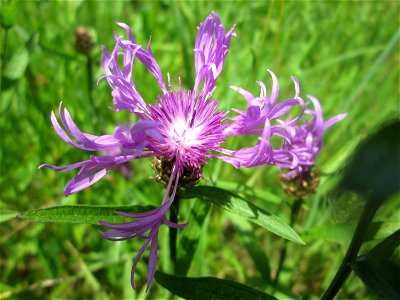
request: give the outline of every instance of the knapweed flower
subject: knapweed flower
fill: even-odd
[[[62,167],[45,164],[41,166],[61,171],[80,168],[78,174],[68,182],[65,188],[65,195],[75,193],[95,183],[113,169],[129,161],[151,157],[167,162],[169,167],[165,194],[160,206],[148,212],[135,214],[116,212],[134,221],[119,224],[100,222],[108,231],[100,232],[104,238],[114,241],[128,240],[134,238],[144,239],[144,243],[134,261],[132,269],[132,284],[134,288],[134,272],[139,259],[145,250],[150,244],[150,251],[147,283],[149,287],[153,279],[156,266],[159,225],[164,224],[174,228],[183,228],[187,224],[176,224],[167,220],[165,216],[173,202],[181,180],[186,176],[195,180],[201,178],[202,169],[209,159],[218,158],[237,167],[249,167],[268,164],[286,168],[296,168],[297,157],[284,148],[274,149],[270,140],[273,135],[290,143],[291,127],[297,120],[280,124],[276,120],[295,105],[303,105],[299,92],[298,82],[294,79],[296,93],[294,98],[277,104],[279,88],[277,78],[270,72],[273,82],[271,94],[267,95],[265,85],[260,82],[261,90],[260,96],[256,97],[240,88],[233,87],[246,98],[248,106],[246,111],[233,110],[239,114],[228,119],[228,112],[220,110],[217,102],[212,96],[216,81],[222,71],[232,36],[234,36],[234,25],[227,33],[217,14],[213,12],[200,25],[194,47],[195,79],[192,89],[183,89],[180,83],[177,89],[173,89],[168,79],[168,89],[161,72],[148,43],[146,50],[136,42],[127,24],[117,23],[126,31],[127,39],[122,38],[115,34],[115,46],[111,54],[103,47],[102,65],[105,73],[103,77],[107,80],[112,90],[113,103],[116,111],[126,110],[137,116],[138,121],[131,126],[117,126],[112,135],[95,136],[80,131],[65,108],[60,104],[59,113],[63,129],[52,111],[51,120],[56,133],[66,142],[80,149],[90,151],[101,151],[107,155],[91,155],[88,160]],[[161,91],[155,104],[147,104],[136,88],[132,74],[135,59],[140,61],[156,79]],[[233,151],[220,147],[227,137],[249,134],[259,135],[259,140],[255,146]]]
[[[316,159],[321,151],[324,132],[329,128],[346,117],[346,113],[335,116],[326,121],[323,120],[323,115],[322,108],[318,100],[312,96],[308,96],[311,102],[313,109],[305,109],[301,125],[296,125],[289,131],[291,135],[290,139],[290,143],[285,143],[283,148],[292,153],[298,158],[297,166],[282,175],[284,189],[287,194],[296,198],[303,198],[310,193],[314,193],[319,181],[318,170],[313,170]]]

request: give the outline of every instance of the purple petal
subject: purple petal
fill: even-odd
[[[151,210],[147,212],[141,213],[131,213],[115,211],[115,213],[120,215],[123,216],[131,218],[141,218],[150,216],[158,213],[162,208],[162,206],[155,209]]]
[[[252,105],[252,100],[255,98],[254,95],[240,87],[232,86],[230,86],[231,89],[239,93],[244,97],[248,104],[248,105]]]
[[[160,87],[165,94],[167,91],[165,83],[162,77],[162,73],[151,51],[150,46],[150,40],[147,47],[147,51],[142,48],[136,51],[136,56],[141,63],[145,66],[156,79]],[[121,47],[126,50],[131,51],[135,51],[138,45],[136,44],[129,26],[123,23],[117,23],[120,27],[124,28],[128,35],[128,40],[121,40]]]
[[[151,239],[151,244],[149,258],[148,271],[148,275],[146,293],[150,287],[152,281],[154,277],[156,267],[157,259],[158,236],[158,227],[157,227],[153,229],[155,232],[150,234],[154,235]]]
[[[62,101],[59,106],[59,113],[63,124],[68,133],[76,139],[79,143],[74,142],[66,133],[61,127],[58,122],[55,116],[54,112],[51,112],[51,121],[56,132],[64,141],[78,148],[85,150],[91,151],[102,150],[118,146],[119,141],[112,136],[111,135],[97,136],[85,133],[82,133],[73,121],[67,109],[62,112]]]
[[[198,34],[196,38],[195,46],[194,50],[195,54],[195,61],[196,77],[193,91],[196,95],[201,82],[204,82],[203,90],[200,97],[204,97],[214,89],[216,81],[223,69],[225,58],[229,50],[230,42],[231,37],[235,35],[233,31],[235,24],[225,35],[225,29],[220,20],[219,16],[214,11],[212,14],[207,17],[200,26]]]
[[[319,102],[315,97],[311,96],[308,95],[308,97],[312,102],[314,106],[315,112],[314,127],[318,145],[321,145],[322,141],[323,131],[323,121],[322,110],[321,106]]]
[[[271,107],[275,105],[277,101],[279,93],[279,84],[278,80],[276,76],[271,70],[267,69],[267,70],[270,74],[272,78],[272,86],[271,93],[269,97],[269,102]]]
[[[270,120],[273,120],[278,118],[284,115],[285,114],[296,105],[304,106],[304,101],[300,98],[296,98],[294,99],[289,99],[282,102],[273,108],[270,112],[268,116]],[[295,123],[296,122],[298,118],[296,118],[294,122],[293,120],[291,123]]]
[[[83,172],[74,177],[69,181],[65,187],[64,193],[66,196],[80,191],[87,187],[92,185],[95,183],[107,174],[111,169],[98,167],[100,169],[94,172],[91,169],[90,172]]]
[[[135,270],[138,262],[145,249],[146,249],[149,244],[151,240],[152,239],[147,239],[137,254],[135,258],[134,262],[132,266],[131,273],[131,284],[133,289],[136,290],[135,284],[134,282]]]
[[[89,161],[89,160],[85,161],[84,161],[70,165],[62,167],[60,166],[56,166],[48,164],[43,164],[39,166],[39,169],[45,168],[49,168],[53,170],[60,171],[66,171],[71,170],[76,168],[85,166]]]
[[[345,113],[335,116],[324,122],[323,127],[323,129],[324,131],[333,125],[347,117],[347,113]]]
[[[179,224],[169,221],[168,219],[164,218],[163,222],[170,227],[177,229],[182,229],[188,226],[190,224],[188,223]]]

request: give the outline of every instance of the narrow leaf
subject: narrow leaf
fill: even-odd
[[[229,280],[220,279],[211,277],[193,278],[175,276],[156,271],[155,278],[158,283],[176,295],[189,300],[202,300],[207,299],[212,300],[251,299],[263,299],[268,300],[277,298],[242,284]]]
[[[216,187],[206,186],[198,186],[186,192],[181,198],[198,198],[206,201],[210,201],[213,203],[230,212],[240,216],[259,225],[280,236],[287,239],[300,244],[305,244],[298,234],[288,225],[281,220],[281,219],[267,211],[249,202],[243,198],[233,193]]]
[[[367,256],[369,261],[384,261],[389,259],[393,254],[395,250],[400,244],[400,229],[399,229],[378,244],[372,249],[368,252]]]
[[[395,257],[395,249],[400,245],[400,230],[397,231],[378,244],[367,253],[357,258],[351,265],[352,268],[355,272],[372,291],[379,295],[384,299],[400,299],[400,288],[398,280],[398,276],[400,273],[399,257]]]
[[[18,217],[23,219],[27,219],[38,222],[56,222],[67,223],[90,224],[98,225],[99,221],[113,222],[117,223],[126,221],[128,218],[120,216],[115,213],[117,211],[133,213],[138,213],[147,211],[152,209],[154,207],[148,206],[99,206],[77,205],[66,205],[64,206],[56,206],[47,208],[31,210],[20,214]]]
[[[178,250],[176,264],[175,269],[175,273],[179,275],[186,275],[189,269],[197,248],[201,234],[204,221],[207,216],[211,206],[209,202],[200,201],[196,201],[192,209],[191,208],[191,213],[188,219],[189,226],[180,232],[179,233]]]
[[[357,261],[351,264],[352,268],[358,277],[360,277],[367,287],[380,296],[384,299],[400,299],[400,287],[398,279],[398,275],[400,274],[400,267],[394,263],[390,262],[383,264],[378,265],[376,264],[372,265],[361,261]]]

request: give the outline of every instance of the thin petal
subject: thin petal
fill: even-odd
[[[100,169],[95,172],[83,172],[74,177],[69,181],[65,187],[64,193],[66,196],[80,191],[87,187],[92,185],[95,183],[107,174],[111,169],[107,168],[98,168]]]
[[[151,283],[153,280],[156,268],[157,261],[157,257],[158,237],[158,227],[157,227],[152,230],[156,231],[153,233],[149,233],[154,236],[151,239],[151,244],[149,257],[148,274],[147,284],[146,293],[150,287]]]
[[[324,131],[333,125],[347,117],[347,113],[345,113],[335,116],[324,122],[323,127],[323,129]]]
[[[136,256],[133,264],[131,270],[131,285],[134,290],[136,290],[135,284],[134,281],[135,272],[137,264],[140,258],[144,251],[150,243],[151,239],[147,239],[141,248]]]
[[[196,38],[194,53],[195,51],[195,62],[196,76],[194,88],[194,93],[196,94],[201,83],[201,82],[205,82],[200,97],[204,97],[210,93],[214,89],[216,81],[223,69],[225,58],[229,50],[231,37],[235,35],[233,31],[235,25],[226,33],[218,15],[213,11],[202,23],[199,28],[199,32]]]

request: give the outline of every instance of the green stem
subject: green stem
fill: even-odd
[[[93,99],[94,83],[95,82],[93,72],[93,59],[90,53],[88,53],[84,56],[86,56],[86,61],[87,81],[87,87],[89,102],[92,108],[95,118],[95,122],[93,123],[97,124],[102,121],[100,120],[101,116],[102,116],[98,111]]]
[[[93,70],[92,68],[93,62],[92,58],[90,54],[88,54],[86,55],[87,59],[87,70],[88,88],[89,96],[92,101],[93,82]]]
[[[325,292],[321,299],[324,300],[333,299],[342,286],[345,282],[351,271],[350,263],[356,258],[363,241],[369,225],[371,222],[381,202],[375,200],[377,199],[369,199],[366,204],[363,211],[346,254],[335,276],[327,290]]]
[[[90,54],[86,54],[86,59],[87,79],[87,83],[88,95],[90,103],[93,109],[96,116],[97,117],[99,117],[99,114],[97,112],[97,110],[93,100],[93,85],[94,81],[93,72],[93,60]]]
[[[169,236],[170,256],[171,260],[174,267],[174,271],[175,273],[176,257],[176,247],[177,233],[177,229],[170,227],[169,230]],[[178,222],[179,208],[179,196],[176,196],[170,210],[170,221],[176,223]]]
[[[281,273],[286,258],[287,252],[287,248],[288,240],[284,239],[284,244],[281,250],[278,266],[275,277],[273,281],[273,282],[275,286],[278,282],[280,273]],[[301,198],[294,201],[291,206],[290,225],[292,228],[295,223],[298,213],[299,212],[303,202],[303,198],[302,200]]]

